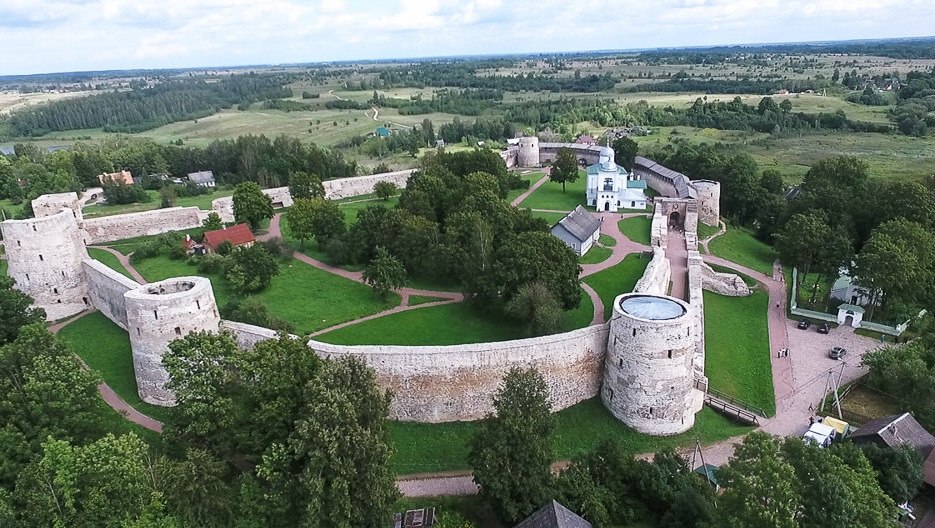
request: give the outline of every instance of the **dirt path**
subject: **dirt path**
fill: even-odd
[[[582,281],[579,286],[588,294],[592,302],[594,308],[593,311],[593,317],[590,325],[592,326],[606,323],[603,303],[596,291],[592,287]]]
[[[100,383],[97,387],[98,391],[105,403],[123,416],[128,420],[147,429],[158,433],[162,433],[162,423],[138,411],[130,405],[118,395],[105,383]],[[62,328],[75,321],[97,310],[87,310],[71,318],[56,324],[50,327],[49,331],[54,334],[58,333]],[[84,368],[90,371],[90,368],[81,357],[77,356]]]
[[[124,255],[117,250],[109,246],[90,246],[92,247],[103,250],[115,256],[123,267],[131,274],[132,278],[141,284],[147,284],[148,281],[138,272],[130,261],[128,257]]]
[[[706,253],[711,253],[708,246],[709,242],[715,238],[723,235],[726,231],[726,225],[723,221],[719,220],[719,230],[714,234],[702,240],[698,241],[699,246],[703,247]]]
[[[377,107],[374,106],[370,109],[372,109],[374,113],[372,117],[373,120],[376,121],[378,120],[379,111]]]
[[[546,175],[541,178],[537,181],[532,184],[526,191],[521,194],[511,202],[511,205],[518,206],[527,198],[540,187],[544,184],[550,180],[547,172]]]
[[[676,229],[669,229],[667,243],[666,256],[669,261],[671,270],[671,279],[669,295],[683,300],[688,301],[688,289],[687,285],[688,279],[688,253],[684,233]]]

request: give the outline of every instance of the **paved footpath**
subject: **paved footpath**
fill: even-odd
[[[123,267],[129,272],[134,280],[141,284],[147,284],[148,281],[138,272],[130,261],[129,258],[117,250],[109,246],[90,246],[107,252],[115,256]]]

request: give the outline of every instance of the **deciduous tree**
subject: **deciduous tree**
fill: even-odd
[[[555,162],[551,166],[549,175],[550,181],[562,184],[563,193],[566,189],[566,183],[571,183],[576,182],[579,176],[577,159],[573,151],[567,148],[559,148]]]
[[[380,181],[375,184],[374,188],[374,192],[378,198],[387,201],[391,197],[397,194],[398,190],[396,184],[386,181]]]
[[[386,297],[390,291],[402,288],[407,283],[407,275],[405,267],[398,259],[393,256],[384,248],[378,246],[375,256],[363,272],[363,278],[366,283],[370,285],[377,294],[381,297]]]
[[[233,208],[234,216],[237,222],[245,222],[249,224],[252,230],[257,231],[264,220],[272,218],[274,213],[272,202],[269,196],[265,195],[257,184],[253,182],[245,182],[237,185],[233,195]]]
[[[261,245],[256,244],[250,247],[238,247],[229,255],[230,263],[225,272],[225,276],[231,283],[235,290],[241,293],[253,293],[261,291],[267,287],[279,272],[279,263],[275,257]]]
[[[325,193],[323,185],[318,176],[302,171],[295,171],[290,173],[289,178],[289,191],[293,199],[325,198]]]

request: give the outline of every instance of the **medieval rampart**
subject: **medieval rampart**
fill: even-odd
[[[69,193],[62,193],[42,195],[32,201],[34,217],[40,218],[56,214],[66,208],[72,210],[76,219],[80,222],[83,217],[77,193],[71,192]]]
[[[89,245],[130,238],[155,235],[175,231],[196,228],[202,225],[200,210],[196,207],[175,207],[142,212],[108,216],[98,218],[86,219],[82,222],[81,227],[85,234],[84,238],[85,243]]]
[[[653,247],[652,253],[652,257],[643,274],[634,287],[633,291],[642,293],[663,295],[668,291],[668,287],[671,279],[671,265],[667,257],[664,249],[660,247]]]
[[[600,388],[602,365],[607,343],[607,325],[598,325],[556,335],[510,341],[447,346],[348,346],[309,341],[309,346],[323,357],[359,357],[376,371],[380,386],[393,392],[390,414],[396,420],[427,422],[443,422],[481,419],[492,410],[492,399],[507,372],[514,367],[535,367],[547,381],[554,410],[560,410],[596,395]]]
[[[109,319],[125,330],[128,330],[127,317],[127,312],[125,294],[130,291],[139,287],[138,283],[113,270],[97,260],[89,259],[83,261],[83,267],[88,283],[90,296],[93,306]]]
[[[331,199],[338,199],[369,194],[374,192],[375,185],[380,182],[387,182],[395,184],[400,189],[405,188],[409,178],[414,170],[399,171],[365,176],[361,176],[328,180],[323,183],[325,190],[326,198]]]
[[[232,334],[240,347],[246,349],[253,348],[257,343],[268,340],[277,338],[277,332],[270,329],[244,323],[226,320],[221,320],[220,325],[221,330],[226,330]]]

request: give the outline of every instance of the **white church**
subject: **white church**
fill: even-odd
[[[626,172],[623,168],[616,165],[614,161],[615,155],[613,149],[608,146],[601,149],[598,163],[587,167],[586,197],[588,205],[594,207],[599,211],[605,211],[616,212],[620,209],[626,209],[645,210],[647,203],[647,198],[644,192],[647,183],[634,174]]]

